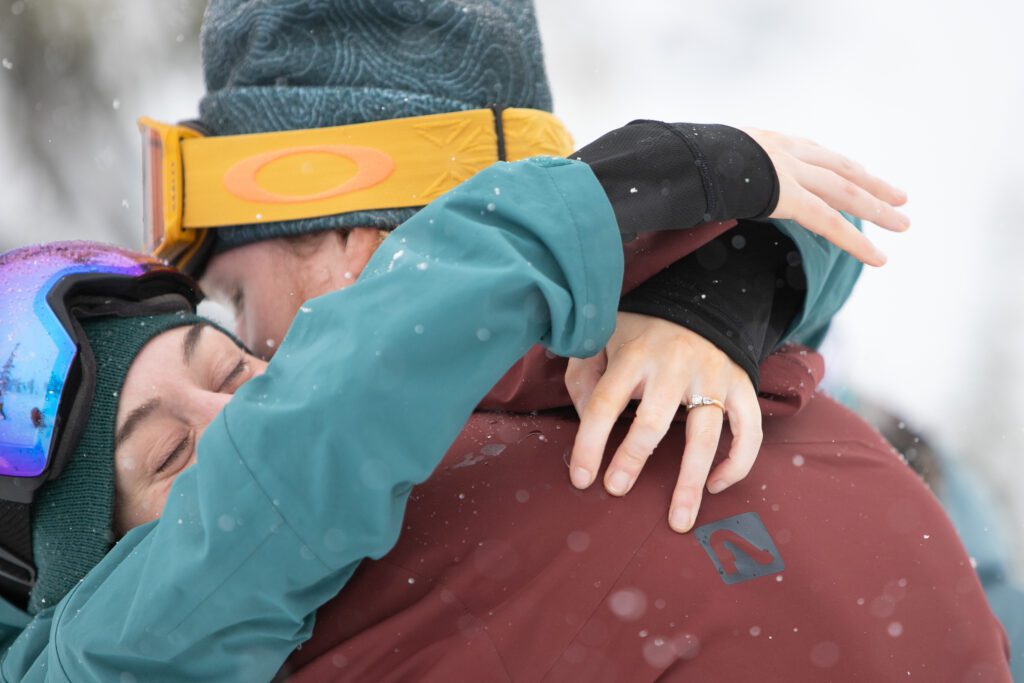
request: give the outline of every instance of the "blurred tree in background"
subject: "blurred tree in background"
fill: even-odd
[[[0,133],[0,172],[6,180],[0,187],[0,251],[33,241],[90,237],[138,247],[141,216],[139,139],[134,120],[142,112],[150,111],[166,119],[169,110],[187,117],[194,111],[201,88],[198,35],[204,0],[139,0],[131,3],[112,0],[0,0],[0,112],[4,125]]]

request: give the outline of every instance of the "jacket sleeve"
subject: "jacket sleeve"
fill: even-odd
[[[828,330],[832,319],[850,296],[863,268],[863,264],[825,239],[807,230],[794,221],[773,219],[772,223],[796,245],[803,269],[806,285],[803,305],[791,321],[781,343],[796,343],[815,349],[820,345]],[[860,219],[844,213],[844,217],[859,230],[863,229]]]
[[[605,134],[572,155],[590,165],[612,203],[621,231],[626,234],[689,228],[712,221],[767,217],[775,210],[779,196],[779,181],[770,157],[754,139],[740,129],[718,124],[666,123],[658,121],[638,120]]]
[[[783,343],[798,343],[817,348],[832,318],[849,296],[862,268],[860,263],[841,250],[792,221],[768,219],[778,201],[778,179],[770,160],[761,148],[744,132],[724,126],[635,121],[590,143],[572,155],[590,165],[611,202],[625,239],[624,291],[629,293],[716,239],[730,241],[736,218],[749,220],[751,226],[764,228],[770,222],[785,243],[797,247],[786,251],[785,278],[798,286],[783,300],[775,300],[756,314],[744,306],[734,312],[736,319],[767,322],[770,334],[782,336],[774,344],[766,340],[761,357]],[[507,373],[480,404],[480,409],[525,411],[565,408],[573,405],[564,384],[565,362],[535,347]],[[657,314],[688,300],[689,293],[674,294],[669,282],[655,281],[653,287],[632,300],[625,311],[638,301],[649,310],[636,310],[677,322],[674,315]],[[720,319],[713,324],[720,337],[728,337],[730,330]],[[859,230],[860,221],[846,216]],[[804,290],[799,289],[801,268]],[[754,362],[752,349],[747,366]],[[675,227],[689,229],[661,232]]]
[[[575,161],[547,159],[499,165],[484,171],[416,215],[379,248],[356,285],[306,303],[266,373],[245,385],[202,435],[196,464],[181,474],[172,487],[161,519],[129,532],[94,570],[55,607],[40,614],[9,650],[1,666],[4,680],[103,681],[269,681],[293,648],[309,637],[316,609],[339,591],[362,558],[385,555],[397,539],[409,490],[430,474],[480,399],[517,358],[539,341],[557,354],[589,355],[604,346],[612,329],[622,280],[622,245],[611,206],[589,168]]]

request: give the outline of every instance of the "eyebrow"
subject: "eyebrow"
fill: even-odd
[[[160,406],[160,399],[153,399],[131,411],[124,423],[117,432],[115,438],[115,448],[128,439],[139,424],[157,410]]]
[[[192,326],[184,337],[182,347],[182,355],[183,361],[186,366],[190,366],[199,343],[200,337],[207,324],[203,321]]]

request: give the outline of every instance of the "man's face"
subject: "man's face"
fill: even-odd
[[[211,260],[201,281],[202,289],[210,298],[234,312],[236,334],[255,353],[264,358],[270,358],[279,346],[301,305],[310,299],[353,284],[381,240],[381,231],[365,228],[357,228],[346,232],[331,231],[295,238],[279,238],[251,244],[219,254]]]

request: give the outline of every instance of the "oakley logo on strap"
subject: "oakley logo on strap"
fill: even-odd
[[[723,581],[729,585],[781,572],[786,567],[768,531],[756,513],[749,512],[700,526],[693,533],[707,553]]]
[[[379,149],[350,145],[318,145],[271,151],[249,157],[238,162],[229,168],[224,177],[224,185],[231,194],[241,199],[253,202],[276,204],[304,203],[328,199],[376,186],[386,180],[394,170],[395,163],[391,156]],[[257,178],[258,173],[272,163],[285,158],[304,154],[326,154],[348,159],[357,165],[356,174],[335,186],[322,191],[302,195],[282,194],[261,187]]]

